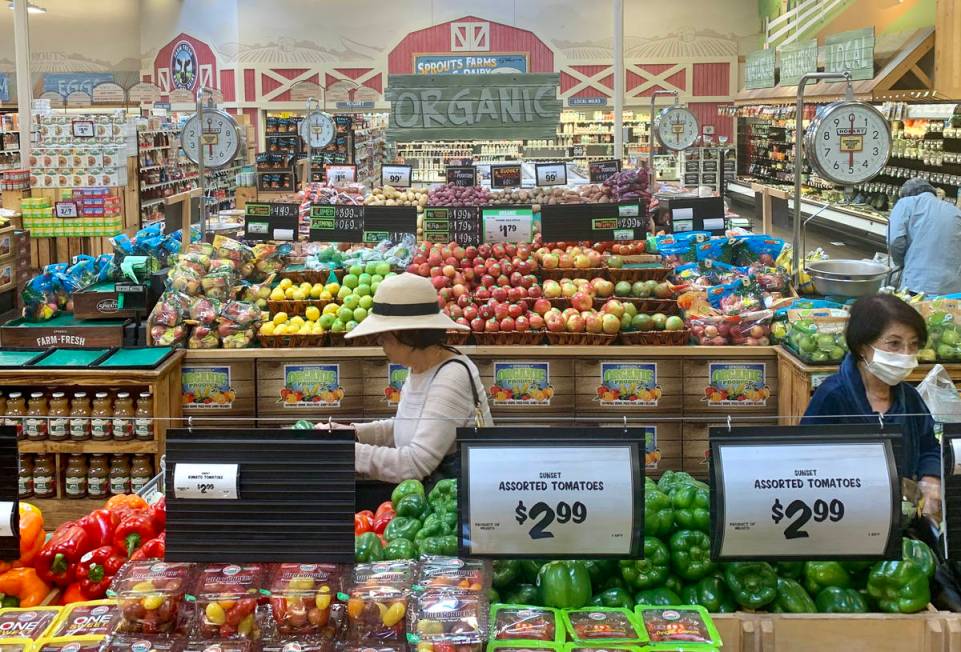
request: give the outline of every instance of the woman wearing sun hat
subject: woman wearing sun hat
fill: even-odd
[[[346,338],[376,334],[389,362],[409,367],[410,373],[402,388],[395,418],[365,423],[352,424],[357,436],[355,468],[357,472],[373,479],[393,483],[411,478],[424,479],[437,474],[452,475],[455,467],[456,429],[460,427],[493,424],[484,387],[477,368],[469,358],[445,343],[447,330],[470,330],[440,313],[436,290],[428,279],[408,273],[384,279],[377,288],[370,313]]]

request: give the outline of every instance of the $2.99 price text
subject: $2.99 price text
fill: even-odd
[[[805,525],[813,519],[815,523],[822,523],[826,521],[836,523],[843,519],[845,510],[843,501],[835,498],[829,501],[821,499],[815,500],[811,506],[803,500],[797,499],[789,502],[786,509],[779,499],[775,499],[771,509],[771,518],[775,524],[780,524],[783,519],[787,519],[787,525],[784,531],[784,538],[788,540],[802,538],[809,538],[810,534],[804,529]]]
[[[533,523],[528,536],[534,540],[554,537],[553,533],[548,529],[553,523],[564,524],[568,523],[581,524],[587,520],[587,508],[582,502],[576,501],[572,504],[562,501],[553,507],[542,501],[537,502],[528,510],[521,499],[515,509],[515,518],[519,525],[523,525],[530,519]]]

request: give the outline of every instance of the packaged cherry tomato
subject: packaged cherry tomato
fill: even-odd
[[[321,639],[310,637],[296,637],[296,638],[274,641],[264,641],[261,647],[261,652],[334,652],[335,647],[333,640],[329,638]],[[365,648],[366,651],[371,648]]]
[[[490,620],[491,624],[492,639],[500,641],[537,641],[563,643],[565,639],[564,628],[560,621],[560,616],[558,611],[552,608],[497,604],[492,607]]]
[[[627,609],[617,608],[594,607],[564,611],[562,616],[568,633],[571,639],[578,643],[603,641],[608,642],[642,642],[647,640],[644,634],[638,630],[631,618],[631,614]]]
[[[183,605],[185,596],[194,576],[195,566],[190,563],[169,563],[153,560],[126,563],[112,583],[112,589],[116,592],[122,614],[116,632],[123,634],[186,634],[187,617]]]
[[[644,627],[649,638],[652,643],[680,642],[709,644],[721,647],[722,642],[718,632],[705,608],[698,606],[680,606],[662,607],[639,605],[634,609],[640,624]]]
[[[119,614],[118,604],[116,600],[98,600],[94,601],[73,603],[66,606],[57,620],[52,631],[52,637],[79,636],[106,636],[112,633]]]
[[[355,564],[354,569],[353,583],[355,587],[392,587],[397,589],[408,590],[413,586],[417,571],[416,563],[410,560],[396,560],[361,564]]]
[[[569,643],[563,646],[563,652],[638,652],[650,650],[652,648],[646,647],[642,648],[635,645],[606,645],[599,643]]]
[[[444,589],[431,589],[415,595],[411,611],[409,627],[410,633],[409,640],[419,643],[448,643],[456,645],[484,643],[487,639],[488,631],[488,603],[484,595],[473,592]]]
[[[485,592],[490,587],[491,573],[490,564],[482,560],[467,560],[451,557],[430,556],[422,559],[417,584],[427,589],[438,588],[453,588],[476,592]]]
[[[342,587],[347,568],[334,564],[315,564],[281,563],[273,566],[268,586],[271,595],[270,602],[272,615],[279,637],[285,639],[289,637],[310,635],[332,638],[335,632],[334,624],[330,622],[331,607]]]
[[[260,639],[260,627],[257,621],[257,606],[263,581],[265,566],[258,564],[237,565],[233,564],[213,564],[204,568],[200,575],[195,592],[198,612],[198,634],[207,639]]]
[[[373,645],[360,644],[356,645],[350,644],[343,644],[338,647],[338,652],[409,652],[406,643],[392,643],[384,642]]]
[[[199,640],[194,639],[190,639],[186,643],[184,652],[256,652],[255,644],[251,640],[239,639]]]
[[[33,607],[31,608],[16,608],[0,609],[0,640],[10,638],[38,640],[46,635],[52,628],[60,614],[61,609],[57,607]]]
[[[148,638],[126,635],[113,635],[107,639],[106,643],[101,647],[101,652],[183,652],[185,641],[181,638],[174,638],[156,637]]]
[[[486,648],[486,652],[562,652],[564,649],[564,645],[560,643],[528,641],[520,641],[507,640],[503,641],[491,641]]]
[[[380,587],[363,586],[355,588],[350,592],[347,603],[348,629],[348,638],[355,642],[382,641],[405,641],[406,627],[405,628],[409,599],[409,591],[393,587]]]
[[[51,638],[45,638],[37,641],[34,647],[35,652],[99,652],[102,644],[104,637],[100,636],[67,636],[69,637]]]

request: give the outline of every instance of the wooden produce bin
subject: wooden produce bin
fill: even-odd
[[[932,611],[915,614],[888,614],[884,613],[854,614],[757,614],[757,623],[760,634],[760,652],[809,652],[813,650],[843,650],[847,652],[939,652],[960,650],[957,625],[957,614]]]
[[[121,347],[124,343],[124,330],[130,320],[116,319],[89,321],[78,320],[71,313],[60,313],[48,321],[32,322],[22,319],[17,319],[0,326],[0,344],[5,347],[36,348],[58,347],[62,348]]]
[[[161,457],[164,451],[167,428],[177,427],[181,415],[180,386],[181,365],[184,357],[183,351],[175,351],[155,369],[23,369],[0,369],[0,387],[6,392],[17,390],[24,392],[41,390],[48,394],[54,391],[64,391],[69,394],[78,391],[94,392],[127,390],[132,393],[146,391],[154,395],[155,437],[153,442],[135,441],[19,441],[18,446],[20,452],[33,454],[50,453],[55,454],[57,477],[57,497],[52,499],[30,498],[26,501],[35,504],[43,511],[48,531],[65,521],[78,518],[105,502],[101,499],[69,499],[64,496],[64,476],[66,465],[66,455],[73,453],[93,453],[126,454],[148,453],[154,455],[154,469],[159,473]]]
[[[742,612],[711,614],[712,619],[721,637],[723,644],[722,649],[726,652],[760,652],[760,638],[759,625],[756,615]]]
[[[710,427],[727,427],[726,417],[721,415],[705,420],[710,415],[686,415],[682,430],[682,464],[676,469],[685,471],[697,478],[703,480],[707,480],[710,470],[708,457]],[[752,418],[750,422],[732,422],[738,426],[754,426],[777,425],[777,415],[773,414],[767,417]]]
[[[376,357],[369,357],[361,360],[363,381],[363,413],[366,418],[388,418],[396,415],[397,403],[399,396],[399,390],[408,373],[405,367],[391,364],[381,354]],[[393,389],[388,393],[388,388]]]
[[[304,418],[316,421],[329,419],[345,421],[361,419],[364,415],[365,392],[363,375],[364,361],[359,355],[349,356],[351,349],[333,349],[331,353],[349,354],[338,356],[310,356],[297,354],[279,359],[259,359],[256,366],[257,392],[257,414],[261,428],[287,426],[295,420]]]
[[[197,427],[254,427],[257,409],[256,367],[257,355],[267,350],[259,349],[240,350],[187,350],[181,373],[179,393],[184,417],[189,419],[188,424]]]

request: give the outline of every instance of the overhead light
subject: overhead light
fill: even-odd
[[[28,13],[35,14],[42,14],[47,12],[47,9],[28,1],[27,8]],[[10,0],[7,7],[11,10],[15,10],[15,4],[14,0]]]

